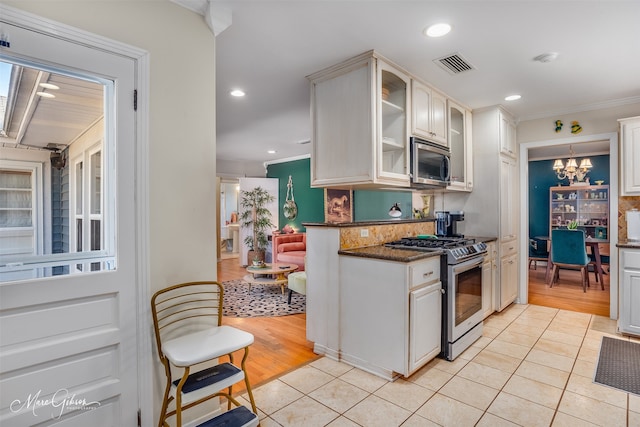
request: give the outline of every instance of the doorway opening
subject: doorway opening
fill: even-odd
[[[228,179],[220,181],[220,198],[219,202],[220,210],[220,215],[219,230],[220,242],[219,251],[221,260],[235,258],[239,258],[239,231],[240,225],[238,221],[239,203],[239,196],[240,188],[238,180]]]
[[[522,255],[521,286],[520,293],[522,302],[617,318],[617,278],[609,272],[617,270],[617,258],[615,248],[617,241],[617,134],[604,134],[583,137],[579,140],[567,139],[526,143],[521,145],[521,161],[523,165],[521,179],[521,204],[524,213],[521,226]],[[538,244],[542,241],[548,252],[550,248],[546,241],[552,228],[566,227],[568,219],[575,220],[579,229],[583,229],[586,236],[598,237],[604,241],[598,245],[603,261],[605,291],[601,290],[601,284],[596,282],[592,266],[590,275],[590,286],[585,294],[582,289],[579,271],[561,270],[561,283],[550,288],[546,261],[540,260],[529,262],[529,245],[532,240]],[[569,187],[568,179],[560,179],[553,170],[554,159],[566,161],[570,156],[570,145],[574,149],[576,159],[589,158],[596,164],[588,173],[589,183],[583,181]],[[562,184],[565,192],[583,195],[588,190],[593,190],[599,204],[607,204],[600,199],[606,193],[608,209],[595,215],[590,212],[590,204],[596,210],[595,204],[587,200],[580,200],[564,203],[563,211],[554,215],[553,209],[559,210],[562,203],[551,201],[552,187],[557,189]],[[602,186],[599,192],[595,180]],[[561,216],[561,224],[556,220]],[[578,206],[583,208],[582,212],[578,210]]]

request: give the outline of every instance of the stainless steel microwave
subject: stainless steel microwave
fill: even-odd
[[[411,184],[415,187],[447,187],[450,183],[450,160],[451,154],[448,148],[414,137],[410,137],[411,155]]]

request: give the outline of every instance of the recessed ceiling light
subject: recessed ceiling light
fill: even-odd
[[[520,99],[521,99],[521,95],[514,94],[506,97],[505,98],[506,101],[514,101]]]
[[[55,98],[55,95],[51,94],[52,93],[42,92],[36,92],[36,94],[44,98]]]
[[[268,150],[267,153],[270,154],[275,154],[276,152],[276,150]]]
[[[40,86],[47,89],[55,90],[59,90],[59,87],[56,85],[49,83],[40,83],[39,86]]]
[[[439,23],[432,25],[425,30],[424,34],[430,37],[439,37],[443,36],[447,34],[451,31],[451,27],[449,24],[445,23]]]
[[[241,97],[245,96],[245,92],[239,89],[235,89],[230,91],[230,94],[235,97]]]

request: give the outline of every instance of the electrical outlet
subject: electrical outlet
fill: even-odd
[[[364,228],[360,230],[360,236],[363,237],[369,237],[369,230],[365,228]]]

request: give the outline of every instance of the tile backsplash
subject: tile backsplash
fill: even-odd
[[[626,196],[624,197],[619,197],[618,202],[618,237],[619,241],[626,241],[627,239],[626,211],[634,209],[640,210],[640,196]]]

